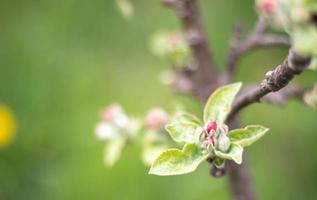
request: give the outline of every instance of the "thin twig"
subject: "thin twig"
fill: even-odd
[[[290,85],[286,87],[277,92],[274,92],[270,93],[262,98],[264,102],[265,102],[276,105],[282,105],[288,100],[293,99],[298,100],[301,102],[303,102],[304,95],[311,89],[309,88],[302,88],[294,85]]]
[[[297,75],[303,72],[303,70],[307,68],[310,64],[311,58],[304,57],[298,54],[291,49],[288,55],[282,64],[272,71],[269,71],[266,75],[266,77],[256,89],[248,92],[240,96],[235,103],[229,116],[227,121],[230,121],[239,111],[253,103],[260,102],[261,98],[272,92],[278,91],[287,86],[290,81]]]
[[[288,37],[279,35],[269,34],[265,33],[266,29],[266,23],[264,19],[260,17],[254,29],[248,38],[245,40],[242,39],[244,30],[243,26],[240,24],[236,27],[232,41],[227,60],[227,70],[225,74],[222,78],[222,82],[225,83],[231,82],[232,77],[235,73],[237,65],[241,57],[246,54],[252,50],[263,47],[278,46],[290,46],[290,41]]]

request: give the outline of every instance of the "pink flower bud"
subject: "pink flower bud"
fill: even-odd
[[[215,121],[210,121],[207,125],[206,129],[209,134],[211,131],[216,131],[218,127],[217,122]]]
[[[215,138],[214,137],[210,137],[209,139],[209,143],[213,145],[214,147],[215,145]]]
[[[111,121],[115,120],[115,118],[116,118],[122,114],[122,108],[117,104],[113,104],[109,106],[104,109],[101,114],[102,119],[108,122]]]
[[[167,113],[163,110],[159,108],[152,108],[148,113],[145,118],[145,125],[150,129],[157,131],[163,128],[163,127],[168,121],[168,117]]]
[[[262,0],[259,5],[260,10],[264,12],[272,12],[277,2],[277,0]]]

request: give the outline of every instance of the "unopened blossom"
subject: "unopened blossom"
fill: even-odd
[[[106,122],[110,123],[114,123],[116,125],[120,127],[123,127],[128,126],[129,122],[129,120],[125,113],[124,112],[120,105],[116,104],[112,104],[104,109],[101,114],[102,119]]]
[[[122,114],[123,111],[122,110],[121,106],[117,104],[113,104],[109,106],[104,109],[101,114],[102,119],[108,122],[112,121],[117,117]]]
[[[221,133],[218,138],[217,149],[218,149],[223,152],[227,152],[230,147],[231,142],[230,141],[226,134],[222,133]]]
[[[144,122],[145,120],[145,126],[150,129],[156,131],[158,131],[162,129],[168,121],[168,115],[163,109],[159,108],[154,108],[150,110],[146,116]]]
[[[206,131],[209,133],[212,131],[216,131],[218,127],[218,125],[216,121],[212,121],[208,123],[206,127]]]
[[[259,9],[264,12],[271,12],[273,11],[275,7],[278,2],[278,0],[261,0],[259,4],[257,5],[259,5]]]
[[[229,149],[230,145],[231,144],[229,139],[227,136],[228,131],[228,127],[227,126],[223,124],[219,124],[215,121],[211,121],[206,124],[204,129],[201,129],[200,141],[201,140],[203,144],[203,145],[207,150],[211,148],[212,148],[225,152]]]

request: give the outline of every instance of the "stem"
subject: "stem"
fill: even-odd
[[[193,94],[199,98],[202,101],[207,98],[212,91],[218,86],[217,79],[218,73],[216,69],[216,65],[213,59],[211,51],[209,48],[208,42],[204,28],[202,24],[202,21],[198,4],[198,0],[163,0],[163,3],[172,8],[176,11],[178,15],[182,25],[184,33],[186,37],[188,43],[191,49],[194,62],[198,69],[193,73]]]
[[[243,95],[236,101],[228,118],[229,121],[242,109],[252,104],[261,100],[261,98],[272,92],[278,91],[287,86],[290,81],[297,75],[301,73],[309,66],[311,59],[310,57],[305,57],[298,54],[291,49],[288,55],[282,64],[272,71],[269,71],[266,75],[266,77],[256,89]]]
[[[260,17],[254,29],[251,34],[246,38],[248,39],[243,40],[243,35],[244,29],[242,24],[238,24],[235,29],[233,37],[231,41],[230,49],[228,54],[227,61],[227,70],[224,76],[222,82],[229,83],[233,77],[235,73],[238,63],[241,57],[251,51],[258,48],[276,46],[290,46],[290,39],[286,36],[277,35],[271,34],[266,34],[265,32],[267,27],[264,18]]]
[[[232,161],[227,161],[226,170],[227,168],[229,179],[229,184],[231,189],[232,195],[234,200],[252,200],[256,199],[255,196],[254,188],[252,184],[252,181],[250,176],[248,164],[246,161],[246,154],[245,152],[243,156],[244,158],[244,162],[240,165],[239,165]],[[229,127],[232,129],[239,128],[240,124],[237,118],[235,118],[228,122]]]
[[[227,166],[230,186],[232,191],[233,197],[236,200],[254,200],[255,198],[254,189],[251,183],[251,181],[248,166],[244,158],[244,162],[240,165],[238,165],[232,161],[228,161]]]

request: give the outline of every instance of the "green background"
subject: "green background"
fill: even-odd
[[[0,151],[0,200],[11,200],[114,199],[126,200],[153,199],[231,199],[226,178],[216,179],[208,176],[208,167],[205,162],[196,172],[189,175],[170,177],[159,177],[147,175],[147,168],[143,166],[140,160],[140,147],[131,146],[126,149],[121,160],[111,169],[105,167],[102,162],[103,143],[95,139],[93,132],[100,110],[112,102],[120,102],[128,112],[136,116],[142,116],[152,106],[161,106],[171,111],[180,103],[190,112],[201,114],[202,107],[194,100],[188,97],[175,96],[170,90],[161,84],[158,78],[159,72],[169,67],[167,63],[156,58],[148,50],[150,36],[159,30],[179,28],[178,21],[173,12],[163,7],[158,0],[134,0],[136,15],[128,22],[119,14],[114,0],[0,0],[0,101],[10,106],[16,115],[18,122],[18,131],[14,142],[6,149]],[[295,101],[290,101],[280,107],[275,107],[264,104],[255,105],[245,110],[241,116],[243,125],[260,123],[272,129],[260,142],[248,149],[250,167],[257,195],[261,199],[317,199],[317,161],[315,140],[317,129],[317,112]],[[218,65],[223,66],[230,36],[236,22],[244,22],[247,30],[256,22],[253,0],[204,0],[201,5],[207,30]],[[236,79],[248,83],[255,83],[262,79],[265,72],[280,63],[288,51],[283,48],[270,48],[252,53],[241,61]],[[296,81],[305,86],[311,85],[316,79],[316,73],[307,72]]]

